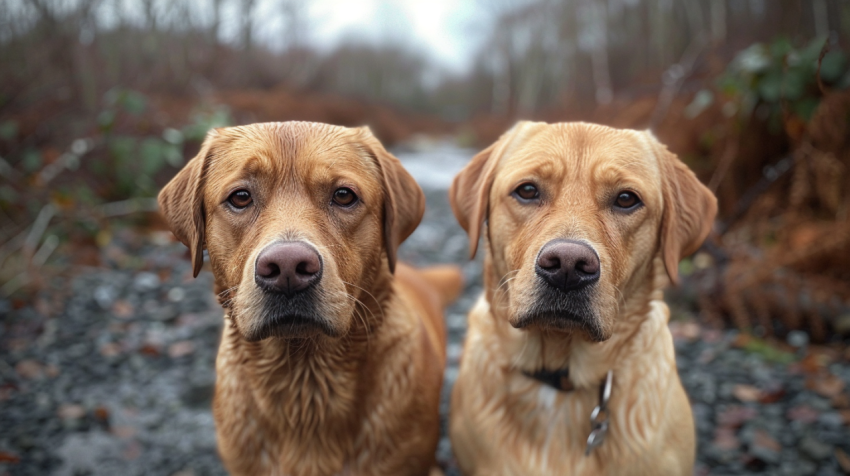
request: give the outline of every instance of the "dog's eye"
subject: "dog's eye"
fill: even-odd
[[[618,208],[625,210],[630,210],[636,207],[641,204],[639,197],[635,193],[628,191],[623,191],[618,194],[615,204]]]
[[[518,197],[524,200],[533,200],[539,198],[539,192],[536,186],[530,183],[525,183],[520,185],[515,189],[514,194]]]
[[[251,194],[246,190],[242,189],[234,192],[228,197],[228,201],[230,205],[237,209],[242,209],[247,207],[252,203],[252,199]]]
[[[353,205],[358,199],[357,195],[350,189],[344,187],[336,190],[333,195],[333,200],[334,204],[344,207],[349,207]]]

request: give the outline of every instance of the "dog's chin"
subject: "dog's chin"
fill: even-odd
[[[516,309],[509,321],[514,328],[523,329],[537,329],[547,332],[570,334],[577,334],[592,342],[600,342],[606,340],[610,337],[610,329],[603,324],[603,320],[598,305],[595,287],[585,288],[581,290],[565,292],[546,286],[537,287],[530,301]]]
[[[322,335],[330,337],[338,337],[342,334],[323,319],[316,316],[310,316],[298,314],[279,314],[277,315],[265,316],[261,322],[246,330],[243,334],[247,341],[256,342],[271,338],[294,339],[304,339]]]
[[[562,311],[535,311],[528,313],[521,313],[510,320],[510,324],[515,328],[522,329],[529,329],[534,328],[545,331],[571,334],[578,332],[586,336],[589,341],[600,342],[606,340],[610,337],[602,327],[598,318],[591,315],[578,314]]]
[[[249,341],[256,342],[271,338],[290,339],[301,339],[319,336],[338,337],[342,336],[343,332],[341,321],[335,321],[327,316],[316,304],[318,297],[310,293],[289,298],[273,295],[261,296],[259,305],[247,308],[245,313],[239,311],[239,305],[235,310],[237,327],[244,338]]]

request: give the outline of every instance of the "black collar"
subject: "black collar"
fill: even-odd
[[[564,368],[562,369],[552,370],[542,369],[532,372],[523,371],[523,374],[540,382],[550,386],[560,391],[568,392],[574,390],[574,386],[569,378],[569,368]]]

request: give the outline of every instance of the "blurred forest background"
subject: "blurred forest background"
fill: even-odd
[[[420,182],[429,200],[424,222],[402,247],[399,256],[417,265],[449,261],[463,264],[469,282],[463,297],[447,311],[448,357],[441,411],[444,424],[466,329],[466,313],[481,291],[481,260],[466,262],[467,238],[450,213],[446,190],[453,174],[519,119],[593,122],[652,131],[687,163],[718,197],[721,211],[712,233],[698,254],[680,262],[681,285],[668,293],[680,376],[691,400],[699,440],[695,474],[850,475],[850,81],[850,0],[0,0],[0,475],[224,475],[216,454],[211,406],[216,346],[223,321],[206,271],[194,280],[185,247],[177,243],[157,213],[155,194],[196,152],[208,128],[262,121],[309,120],[352,126],[369,125]],[[445,431],[436,455],[447,476],[458,474]],[[360,25],[329,40],[341,25]]]
[[[850,333],[850,75],[847,52],[850,29],[850,2],[838,0],[573,0],[479,1],[471,28],[481,39],[462,72],[444,68],[436,58],[415,42],[345,40],[324,50],[313,45],[310,33],[318,20],[303,0],[0,0],[0,281],[0,296],[19,306],[51,277],[96,264],[118,227],[161,227],[154,212],[156,192],[195,151],[207,128],[237,123],[301,119],[353,126],[367,124],[390,146],[421,141],[423,137],[448,137],[460,146],[484,147],[518,119],[587,120],[623,127],[650,128],[689,164],[719,197],[721,210],[717,229],[702,253],[681,265],[692,286],[684,287],[705,319],[769,335],[803,328],[819,341]]]

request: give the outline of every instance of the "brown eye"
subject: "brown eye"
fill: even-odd
[[[619,193],[616,200],[615,204],[619,209],[629,210],[634,208],[641,204],[641,201],[635,193],[627,191]]]
[[[232,206],[237,209],[244,209],[252,203],[252,199],[251,194],[246,190],[242,189],[234,192],[228,197],[228,203]]]
[[[353,205],[357,201],[358,197],[351,189],[343,187],[338,189],[334,192],[333,199],[333,203],[339,206],[345,207],[349,207]]]
[[[515,195],[523,200],[533,200],[539,198],[539,192],[536,186],[530,183],[524,183],[517,187],[514,192]]]

